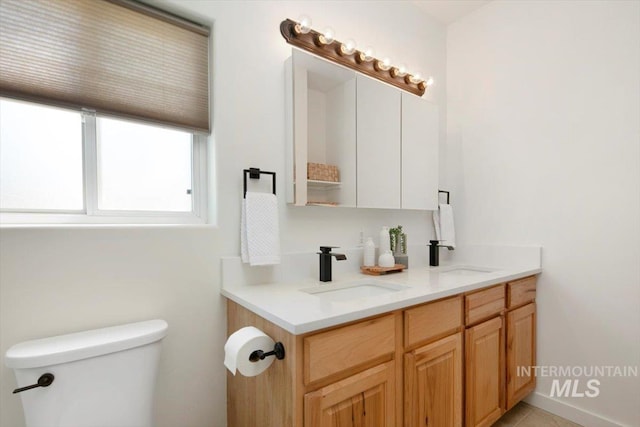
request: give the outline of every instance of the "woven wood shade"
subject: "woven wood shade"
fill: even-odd
[[[209,133],[209,29],[153,11],[139,4],[120,1],[88,0],[0,0],[0,95],[10,97],[81,109],[90,109],[100,113],[153,122],[193,131]]]

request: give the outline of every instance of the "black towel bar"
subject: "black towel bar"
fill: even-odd
[[[276,192],[276,173],[268,171],[262,171],[258,168],[243,169],[243,177],[244,187],[243,198],[246,198],[247,188],[247,174],[252,179],[260,179],[260,174],[267,174],[272,175],[272,191],[275,196]]]

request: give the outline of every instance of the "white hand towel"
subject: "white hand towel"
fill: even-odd
[[[243,201],[243,214],[241,220],[241,252],[243,263],[248,261],[251,266],[280,264],[280,246],[278,212],[277,199],[275,195],[268,193],[247,192],[246,197]]]
[[[246,216],[246,199],[243,198],[242,202],[241,211],[241,226],[240,230],[241,238],[241,259],[243,263],[249,263],[249,258],[247,242]]]
[[[433,212],[433,219],[436,237],[436,239],[441,241],[439,245],[455,248],[455,231],[452,206],[449,204],[440,204],[438,210]]]
[[[435,210],[434,210],[432,215],[434,228],[435,232],[435,239],[439,241],[441,240],[441,236],[440,221],[439,209]]]

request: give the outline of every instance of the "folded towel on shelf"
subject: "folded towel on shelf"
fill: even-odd
[[[433,219],[436,237],[437,240],[441,241],[439,246],[444,246],[452,248],[455,248],[455,232],[452,206],[449,204],[440,204],[439,209],[433,212]]]
[[[252,266],[280,264],[280,245],[277,198],[274,194],[267,193],[247,192],[242,204],[241,225],[241,258],[244,263],[248,263]]]

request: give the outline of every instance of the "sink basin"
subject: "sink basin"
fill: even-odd
[[[359,282],[342,285],[322,285],[318,287],[303,289],[301,291],[315,296],[322,299],[332,301],[346,301],[356,299],[382,295],[400,291],[407,288],[406,286],[374,281],[359,281]]]
[[[440,276],[441,275],[470,276],[474,275],[492,273],[494,270],[479,267],[463,266],[457,266],[455,267],[447,268],[444,270],[439,271]]]

